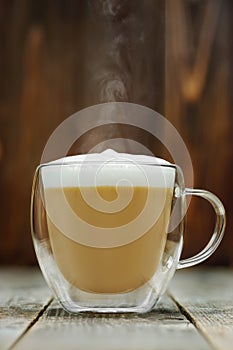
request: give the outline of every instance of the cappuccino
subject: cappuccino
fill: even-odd
[[[92,208],[86,203],[82,196],[80,188],[68,187],[64,189],[64,195],[72,210],[85,222],[87,226],[91,225],[95,227],[111,228],[124,226],[128,226],[128,230],[131,230],[130,222],[138,216],[143,209],[149,192],[153,199],[150,204],[148,215],[154,216],[154,212],[164,204],[164,208],[154,224],[141,237],[130,243],[116,247],[104,248],[97,248],[81,244],[71,239],[63,232],[62,233],[53,221],[48,216],[48,229],[55,260],[63,275],[70,283],[83,290],[91,292],[106,293],[116,293],[129,291],[137,288],[149,280],[154,274],[158,266],[162,256],[166,240],[166,233],[169,220],[172,194],[172,191],[168,189],[135,187],[133,197],[129,205],[118,213],[105,213]],[[116,193],[115,187],[97,187],[100,196],[109,201],[114,200]],[[46,190],[45,196],[50,204],[57,203],[60,189],[51,188]],[[123,187],[121,190],[122,195],[128,197],[131,188]],[[89,195],[95,196],[96,188],[90,187],[86,189]],[[162,205],[164,194],[164,190],[166,193],[166,201]],[[63,210],[61,202],[60,215],[62,215]],[[80,227],[73,227],[78,231]],[[64,216],[62,220],[67,220]]]
[[[137,163],[124,161],[120,163],[113,161],[101,163],[90,161],[90,156],[79,164],[80,156],[67,162],[59,165],[55,162],[53,169],[44,167],[42,177],[44,184],[44,196],[48,230],[54,258],[56,263],[65,279],[74,286],[81,290],[95,293],[119,293],[131,291],[141,286],[150,280],[159,268],[165,246],[171,208],[174,182],[174,174],[173,169],[162,170],[149,164],[138,167]]]

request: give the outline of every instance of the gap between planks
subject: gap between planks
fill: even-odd
[[[120,315],[88,314],[86,315],[82,314],[76,315],[65,312],[55,300],[43,313],[37,321],[20,340],[14,348],[18,350],[49,348],[60,350],[68,349],[72,350],[83,349],[88,350],[93,349],[97,350],[110,349],[114,350],[125,349],[131,350],[142,349],[153,350],[157,349],[162,350],[173,349],[187,349],[191,342],[195,346],[191,349],[208,350],[213,349],[200,334],[194,325],[190,323],[184,315],[180,313],[179,309],[172,299],[167,295],[165,295],[154,311],[143,315],[132,314]]]
[[[173,294],[168,291],[167,293],[168,295],[173,301],[176,305],[183,316],[192,324],[193,324],[199,333],[205,340],[210,346],[214,350],[218,350],[218,349],[209,338],[203,331],[199,325],[192,316],[188,309],[177,300],[175,298]]]
[[[53,297],[47,302],[49,303],[45,304],[35,317],[29,324],[25,330],[22,333],[13,343],[8,349],[9,350],[13,350],[16,345],[21,341],[24,336],[26,336],[27,332],[36,324],[46,311],[52,302],[54,298]]]

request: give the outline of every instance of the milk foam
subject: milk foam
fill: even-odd
[[[141,155],[135,155],[115,152],[114,150],[109,149],[101,153],[97,153],[65,157],[45,164],[41,169],[44,188],[71,187],[104,186],[131,186],[169,188],[173,188],[175,179],[175,169],[168,166],[172,164],[164,160],[156,157]]]

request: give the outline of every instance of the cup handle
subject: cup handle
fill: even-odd
[[[223,237],[226,221],[225,210],[223,205],[219,198],[210,192],[205,190],[195,189],[186,188],[184,193],[186,197],[187,196],[193,195],[201,197],[207,200],[212,206],[214,210],[216,215],[216,219],[214,231],[212,236],[210,240],[206,246],[202,251],[195,255],[191,257],[186,259],[180,260],[176,269],[180,269],[192,266],[200,263],[209,258],[212,253],[216,250],[220,243]]]

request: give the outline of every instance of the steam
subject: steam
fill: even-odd
[[[131,77],[130,70],[131,62],[129,30],[131,17],[128,10],[128,1],[122,0],[99,0],[95,5],[98,16],[102,23],[103,27],[103,47],[100,60],[94,74],[94,79],[98,88],[98,98],[100,102],[130,101],[131,83]]]
[[[127,85],[126,87],[127,82],[123,81],[122,77],[116,72],[111,72],[105,71],[102,75],[98,77],[100,89],[100,100],[101,102],[110,101],[126,101],[128,100]]]
[[[100,0],[100,2],[102,6],[102,10],[104,15],[108,15],[115,16],[119,13],[122,6],[123,1],[115,0]]]

